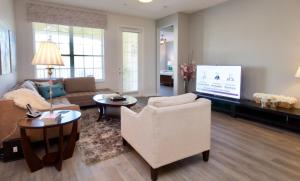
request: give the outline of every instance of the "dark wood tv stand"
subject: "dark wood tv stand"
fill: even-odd
[[[234,117],[240,117],[255,121],[261,122],[270,125],[287,129],[300,133],[300,109],[285,109],[279,108],[275,109],[271,108],[262,108],[257,104],[253,101],[245,99],[238,100],[234,99],[211,95],[199,93],[196,92],[199,98],[206,98],[212,100],[212,110],[222,112],[229,114]]]

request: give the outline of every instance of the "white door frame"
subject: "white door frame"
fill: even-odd
[[[142,74],[143,70],[143,44],[144,40],[143,33],[143,28],[137,27],[120,26],[119,31],[121,43],[121,50],[119,72],[119,92],[123,94],[123,93],[140,96],[143,95],[143,78]],[[124,32],[128,32],[137,33],[139,34],[138,39],[138,91],[128,92],[123,92],[123,38],[122,33]]]

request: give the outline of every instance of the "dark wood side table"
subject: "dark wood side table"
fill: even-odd
[[[45,166],[54,166],[60,172],[62,168],[62,161],[72,157],[77,139],[78,120],[80,119],[81,115],[80,111],[66,110],[58,110],[53,113],[57,113],[61,114],[60,120],[49,120],[45,121],[40,118],[30,119],[23,119],[18,122],[18,125],[20,128],[22,147],[25,159],[32,173],[33,172],[43,168]],[[44,138],[45,148],[45,154],[41,160],[33,151],[30,140],[26,133],[26,129],[42,129]],[[59,127],[59,135],[58,150],[55,152],[49,152],[49,140],[47,134],[47,128]],[[73,123],[72,130],[70,135],[64,148],[64,144],[63,137],[64,137],[63,128],[62,126]],[[50,112],[45,112],[42,114],[47,114]]]
[[[106,113],[106,108],[109,107],[119,107],[124,106],[129,108],[133,106],[137,103],[137,99],[131,96],[125,96],[127,95],[123,96],[126,97],[126,100],[122,101],[113,101],[109,98],[105,97],[105,95],[100,94],[93,96],[93,99],[97,106],[99,111],[99,116],[98,121],[100,121],[103,117],[107,116]]]

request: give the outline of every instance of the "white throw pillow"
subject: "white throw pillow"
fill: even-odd
[[[13,91],[11,91],[5,94],[4,97],[6,99],[13,100],[16,105],[24,109],[26,109],[26,105],[29,104],[35,109],[38,110],[45,110],[50,109],[50,103],[46,101],[43,97],[36,92],[25,88],[21,88]]]
[[[197,97],[197,95],[192,93],[188,93],[183,95],[168,97],[158,97],[150,98],[148,102],[148,106],[149,105],[156,107],[165,107],[178,105],[190,103],[195,101]]]

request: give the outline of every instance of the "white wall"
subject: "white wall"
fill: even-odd
[[[165,42],[164,44],[160,44],[160,70],[166,70],[167,68],[167,45]]]
[[[166,44],[166,55],[167,53],[166,58],[166,68],[168,68],[167,63],[168,65],[169,60],[172,66],[172,69],[175,63],[174,57],[175,57],[174,45],[174,41],[168,41]]]
[[[97,88],[109,88],[118,91],[119,87],[119,68],[121,68],[122,56],[122,48],[121,46],[122,42],[120,29],[123,27],[136,28],[141,30],[143,36],[142,51],[143,49],[141,65],[142,63],[140,80],[141,88],[141,95],[156,95],[156,78],[153,72],[156,72],[156,56],[155,41],[156,34],[155,25],[155,21],[153,20],[123,15],[108,13],[108,23],[107,28],[105,31],[105,81],[97,84]],[[26,21],[26,0],[15,0],[16,15],[17,37],[19,41],[17,45],[19,53],[18,56],[20,62],[18,70],[18,80],[22,80],[28,78],[34,78],[35,74],[34,70],[34,66],[31,65],[31,61],[33,57],[33,36],[31,23]],[[147,85],[142,83],[147,82]]]
[[[170,62],[172,66],[172,68],[175,63],[174,56],[175,56],[174,45],[174,41],[169,41],[163,44],[160,44],[160,70],[167,70],[168,68],[168,63],[170,60]]]
[[[294,75],[300,63],[300,1],[296,0],[231,0],[220,5],[205,10],[192,15],[190,21],[190,49],[194,51],[199,63],[208,64],[231,65],[243,65],[243,75],[242,96],[246,98],[251,98],[253,93],[258,92],[263,92],[288,95],[300,98],[300,80],[295,78]]]
[[[13,31],[15,31],[14,11],[13,5],[13,1],[11,0],[0,0],[0,25],[8,28]],[[16,79],[17,75],[15,71],[14,73],[9,74],[0,76],[0,97],[9,89],[14,86],[15,82],[16,84]]]

